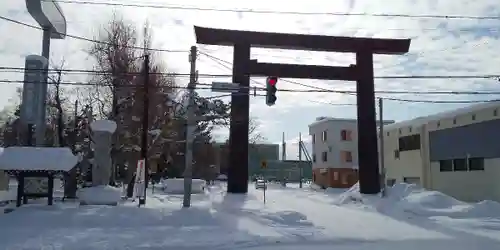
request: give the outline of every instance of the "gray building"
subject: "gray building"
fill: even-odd
[[[493,200],[500,201],[500,138],[500,102],[493,102],[474,105],[456,110],[384,126],[384,150],[386,174],[388,183],[401,182],[416,183],[427,189],[440,191],[461,200],[468,201]]]

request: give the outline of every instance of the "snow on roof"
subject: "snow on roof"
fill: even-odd
[[[418,117],[414,119],[400,122],[384,126],[384,130],[396,129],[409,126],[420,126],[426,124],[430,122],[435,121],[456,117],[462,115],[480,111],[486,109],[491,108],[500,107],[500,101],[496,101],[494,102],[490,102],[477,104],[449,111],[442,112],[427,116],[422,117]]]
[[[35,170],[68,171],[75,167],[78,161],[78,157],[73,154],[70,148],[64,147],[57,148],[51,147],[9,147],[4,149],[0,156],[0,170]]]
[[[95,131],[106,131],[112,133],[114,133],[117,127],[117,125],[114,121],[108,120],[96,120],[90,124],[92,130]]]
[[[326,117],[322,116],[324,117],[317,117],[315,121],[309,125],[310,128],[315,126],[319,124],[330,122],[332,123],[335,122],[343,122],[356,123],[357,125],[357,119],[353,118],[340,118],[330,117]],[[386,124],[391,124],[395,122],[394,120],[383,120],[383,123]],[[376,123],[378,127],[379,122],[378,118],[376,122]]]

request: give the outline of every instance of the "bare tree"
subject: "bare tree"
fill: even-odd
[[[258,120],[255,119],[257,118],[250,118],[249,123],[249,143],[252,144],[256,144],[256,143],[265,141],[266,139],[259,130],[260,126],[260,124]]]
[[[135,169],[136,162],[139,158],[144,104],[144,89],[145,76],[144,61],[145,55],[149,55],[150,60],[148,88],[149,109],[148,116],[149,130],[166,130],[172,119],[170,102],[175,91],[175,78],[168,71],[157,55],[151,51],[152,32],[147,22],[143,28],[143,33],[139,34],[132,22],[127,21],[115,13],[112,20],[101,29],[96,39],[102,42],[93,44],[89,51],[89,55],[96,60],[94,69],[100,73],[93,76],[91,80],[95,85],[88,89],[85,103],[95,108],[100,118],[114,120],[118,125],[114,140],[113,153],[113,164],[124,167],[126,162],[129,167],[128,180]],[[149,152],[151,156],[160,153],[166,141],[161,138],[164,133],[160,133],[160,138],[151,134]],[[136,49],[140,46],[144,49]]]

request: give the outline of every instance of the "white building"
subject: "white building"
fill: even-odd
[[[478,201],[487,199],[500,201],[500,102],[491,102],[472,106],[456,110],[384,126],[384,150],[387,185],[396,182],[405,182],[416,183],[428,189],[437,190],[465,201]]]
[[[357,123],[357,119],[348,119],[324,117],[318,117],[315,122],[309,125],[309,133],[312,138],[312,152],[311,156],[313,161],[312,165],[313,171],[313,182],[323,187],[349,187],[357,182],[358,150]],[[386,125],[395,121],[385,121]]]

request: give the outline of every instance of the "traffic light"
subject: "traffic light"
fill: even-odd
[[[278,78],[276,77],[267,77],[266,82],[266,103],[269,107],[270,106],[274,105],[277,99],[276,95],[277,89],[276,85],[278,80]]]

